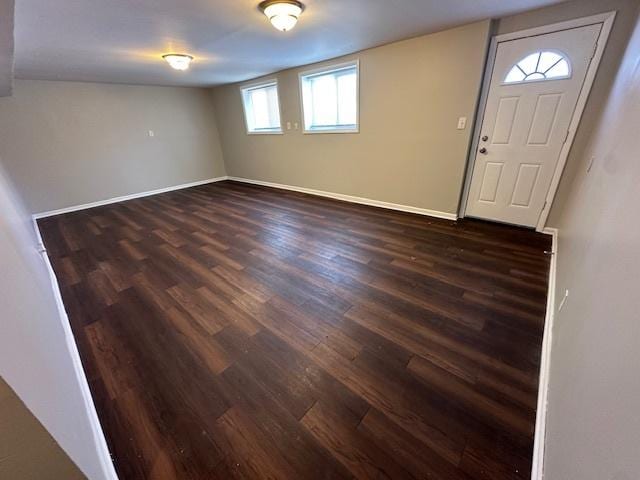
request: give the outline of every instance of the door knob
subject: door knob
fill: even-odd
[[[479,151],[479,153],[483,154],[487,154],[487,149],[483,147],[483,149],[482,147]]]
[[[486,142],[487,141],[489,137],[485,135],[483,136],[482,136],[481,140]]]

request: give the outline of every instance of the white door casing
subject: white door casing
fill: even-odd
[[[564,144],[568,138],[569,129],[588,70],[595,51],[602,23],[590,25],[498,43],[485,109],[481,125],[480,136],[467,199],[466,215],[474,217],[530,227],[537,226]],[[562,74],[558,69],[549,70],[550,62],[545,63],[550,57],[554,62],[560,56],[568,61],[569,74],[553,79],[546,79],[540,74],[531,75],[524,81],[517,81],[532,71]],[[515,65],[536,52],[552,52],[556,56],[546,55],[520,73],[510,78],[513,83],[506,83],[507,76]]]

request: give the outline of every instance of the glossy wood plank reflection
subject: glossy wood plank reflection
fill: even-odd
[[[122,479],[329,479],[526,479],[530,473],[540,351],[546,302],[549,238],[530,231],[469,220],[452,222],[232,182],[221,182],[39,220],[39,226],[56,274],[117,471]]]

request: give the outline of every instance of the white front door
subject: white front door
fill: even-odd
[[[474,217],[531,227],[535,227],[545,204],[545,200],[564,144],[567,139],[570,124],[596,45],[602,23],[498,43],[480,135],[467,203],[466,215]]]

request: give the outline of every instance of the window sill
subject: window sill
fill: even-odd
[[[247,131],[247,135],[282,135],[285,133],[281,130],[277,130],[279,131]]]
[[[354,128],[337,128],[315,129],[304,129],[303,132],[305,134],[356,134],[360,133],[359,130],[359,126]]]

